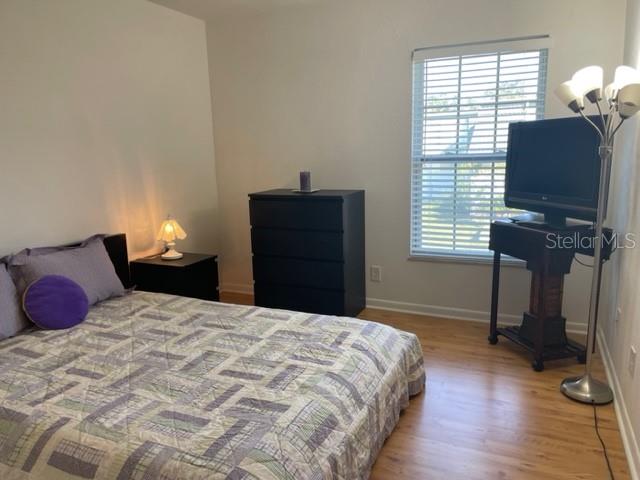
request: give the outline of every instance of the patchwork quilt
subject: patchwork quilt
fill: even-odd
[[[412,395],[422,392],[425,377],[422,351],[416,336],[376,323],[361,320],[224,304],[159,294],[138,292],[93,306],[84,324],[65,331],[34,331],[0,342],[0,479],[153,479],[168,480],[191,479],[367,479],[375,458]]]

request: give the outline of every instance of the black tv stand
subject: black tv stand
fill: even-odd
[[[505,337],[526,349],[533,357],[532,367],[537,371],[543,371],[545,361],[572,357],[576,357],[580,362],[584,362],[586,352],[585,347],[567,338],[565,327],[566,320],[561,311],[564,276],[569,273],[575,254],[593,255],[594,232],[592,225],[569,226],[559,229],[546,224],[531,225],[527,222],[519,222],[512,220],[500,220],[492,223],[490,231],[490,249],[494,251],[493,275],[489,340],[490,344],[496,344],[500,335]],[[497,324],[500,265],[501,254],[525,260],[527,269],[532,272],[530,295],[529,310],[523,314],[522,325],[499,328]],[[610,241],[606,241],[603,246],[603,261],[608,260],[612,252],[612,245]],[[554,235],[569,238],[569,243],[553,242]],[[610,240],[613,235],[612,229],[605,229],[605,239]]]

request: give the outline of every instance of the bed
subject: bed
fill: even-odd
[[[0,477],[4,480],[30,478],[51,480],[72,478],[101,479],[353,479],[367,478],[377,455],[412,396],[422,392],[425,379],[422,350],[415,335],[363,320],[226,304],[153,293],[135,292],[94,305],[83,323],[66,331],[33,330],[0,342]],[[120,278],[128,285],[125,237],[119,236],[104,241]]]

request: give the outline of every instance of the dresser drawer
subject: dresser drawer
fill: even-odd
[[[253,255],[253,275],[256,283],[269,283],[283,285],[295,285],[303,287],[311,287],[340,290],[344,289],[344,263],[338,262],[312,261],[292,258],[278,257],[272,257]]]
[[[310,231],[277,229],[253,228],[251,233],[252,241],[252,250],[255,255],[269,255],[295,257],[314,259],[340,261],[344,260],[343,249],[343,234],[338,232]]]
[[[317,201],[299,200],[279,200],[251,199],[250,204],[250,219],[252,227],[262,227],[271,228],[323,230],[340,232],[343,228],[342,213],[342,201],[336,200],[321,200]]]
[[[332,315],[344,315],[344,292],[327,290],[323,290],[299,287],[294,287],[275,285],[269,285],[257,283],[254,286],[255,304],[262,307],[282,309],[313,313]]]

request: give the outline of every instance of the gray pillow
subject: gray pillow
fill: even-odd
[[[91,305],[115,296],[123,295],[125,290],[106,251],[102,237],[96,236],[85,241],[80,247],[56,249],[43,249],[25,250],[9,258],[9,271],[14,279],[19,297],[21,296],[29,285],[43,276],[48,275],[60,275],[68,277],[80,285],[85,291]]]
[[[22,312],[16,288],[4,264],[0,264],[0,339],[8,338],[13,336],[30,325],[26,317]]]

